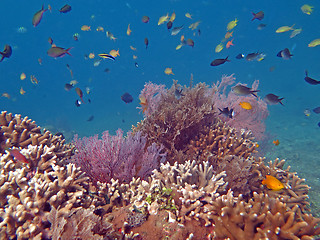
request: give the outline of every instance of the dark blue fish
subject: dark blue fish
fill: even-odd
[[[319,114],[320,112],[320,107],[316,107],[318,108],[314,108],[313,111],[314,112],[317,114]]]
[[[306,82],[312,85],[316,85],[320,84],[320,81],[316,80],[312,78],[308,77],[308,72],[309,71],[305,70],[306,77],[304,78]]]
[[[66,13],[71,11],[71,6],[67,4],[63,6],[59,11],[61,13]]]
[[[218,108],[220,112],[219,115],[223,114],[224,115],[229,118],[232,118],[234,116],[234,112],[232,108],[231,107],[230,111],[228,107],[225,107],[225,109],[224,107],[222,111],[220,108]]]
[[[240,53],[240,55],[239,53],[236,57],[236,59],[242,59],[246,56],[245,55]]]
[[[10,45],[5,45],[3,52],[0,52],[1,56],[0,63],[4,58],[8,58],[10,57],[12,53],[12,49]]]
[[[128,103],[131,103],[133,101],[133,97],[128,93],[127,92],[125,93],[121,96],[121,98],[126,104]]]

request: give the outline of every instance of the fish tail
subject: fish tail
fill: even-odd
[[[66,49],[66,53],[71,56],[73,56],[68,52],[74,47],[69,47],[71,48]]]
[[[255,18],[256,20],[256,14],[253,12],[251,12],[253,16],[254,17],[250,20],[253,21]]]
[[[229,57],[228,55],[225,59],[225,61],[231,62],[230,61],[228,58]]]
[[[4,58],[4,54],[1,52],[0,51],[1,57],[0,61],[1,63]]]
[[[281,101],[285,98],[280,98],[279,101],[280,104],[284,106],[284,105]]]

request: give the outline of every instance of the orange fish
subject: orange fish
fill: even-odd
[[[25,80],[26,78],[26,74],[25,73],[21,73],[20,78],[21,80]]]
[[[1,97],[5,97],[9,99],[11,98],[10,94],[9,94],[5,92],[1,94]]]
[[[110,55],[114,57],[120,56],[119,52],[119,48],[118,50],[112,50],[109,52],[109,56]]]
[[[276,146],[278,146],[280,143],[278,139],[277,140],[273,140],[273,144]]]
[[[83,99],[83,93],[81,89],[77,87],[75,88],[76,92],[80,98],[83,104],[84,103],[85,103]]]
[[[130,36],[132,31],[130,28],[130,24],[128,24],[127,31],[128,32],[126,32],[128,36]]]
[[[242,107],[241,108],[248,110],[251,110],[252,108],[251,104],[248,102],[241,102],[238,104]]]
[[[166,68],[164,72],[166,73],[164,74],[171,75],[169,74],[174,75],[173,71],[172,73],[172,68]]]
[[[233,42],[233,38],[232,40],[228,41],[226,45],[226,48],[231,48],[229,47],[234,46]]]
[[[225,35],[225,39],[227,39],[233,36],[233,31],[231,32],[227,32]]]
[[[81,28],[82,31],[91,31],[91,26],[85,25],[84,24]]]
[[[276,178],[270,175],[266,175],[266,179],[264,179],[262,180],[262,184],[267,186],[267,188],[275,191],[278,191],[284,188],[285,188],[284,184]]]
[[[29,162],[23,154],[21,153],[19,149],[9,149],[8,152],[9,150],[10,155],[16,159],[17,160],[24,163],[29,163]]]
[[[20,90],[20,94],[23,95],[27,92],[25,91],[24,90],[21,86]]]
[[[142,112],[144,113],[147,109],[148,108],[148,104],[147,99],[143,96],[142,95],[139,99],[140,101],[139,105],[140,104],[142,108]]]

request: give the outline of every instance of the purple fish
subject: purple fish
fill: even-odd
[[[44,12],[48,10],[49,9],[44,9],[44,5],[42,5],[42,9],[36,12],[33,17],[32,22],[33,26],[36,27],[40,22],[42,18]]]
[[[51,47],[47,52],[48,55],[55,58],[60,57],[62,57],[66,55],[67,54],[71,56],[71,53],[70,55],[69,50],[73,47],[71,47],[67,49],[66,49],[59,47],[53,46],[55,47]]]

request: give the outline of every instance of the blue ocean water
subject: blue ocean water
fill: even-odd
[[[309,178],[308,183],[315,189],[312,193],[319,197],[320,188],[318,168],[319,140],[320,129],[317,125],[320,117],[312,112],[310,117],[306,117],[302,111],[319,107],[319,86],[308,85],[304,80],[306,68],[312,78],[320,79],[319,51],[320,47],[309,48],[308,43],[320,36],[318,25],[320,17],[320,4],[316,1],[240,1],[236,0],[204,1],[177,0],[165,1],[120,0],[116,1],[45,1],[1,0],[1,23],[0,48],[7,44],[11,45],[13,49],[12,56],[0,63],[1,94],[5,92],[10,94],[11,98],[0,97],[0,109],[21,114],[35,120],[38,124],[51,130],[67,132],[71,137],[75,132],[81,136],[90,136],[108,130],[114,133],[119,127],[126,131],[143,118],[138,109],[139,103],[138,96],[145,83],[150,81],[170,87],[174,78],[181,84],[189,84],[191,72],[194,77],[194,83],[204,82],[210,85],[220,79],[222,75],[235,73],[237,81],[251,85],[254,80],[259,79],[260,97],[271,92],[284,98],[283,105],[269,106],[270,115],[267,120],[267,131],[271,136],[280,140],[280,146],[271,146],[268,155],[272,160],[276,157],[285,158],[294,169],[302,171],[301,175]],[[217,54],[214,50],[226,33],[226,25],[237,17],[238,25],[234,28],[233,39],[234,46]],[[174,27],[183,25],[184,29],[176,36],[171,36],[165,24],[158,26],[159,17],[176,12]],[[103,60],[98,67],[93,66],[94,59],[85,59],[84,55],[106,53],[113,49],[119,49],[120,54],[115,61]],[[71,48],[70,55],[55,59],[47,55],[49,36],[58,47]],[[78,107],[74,106],[78,97],[74,89],[68,92],[63,88],[70,80],[78,80],[77,86],[83,90],[85,103]],[[240,53],[246,54],[257,51],[266,53],[265,59],[259,62],[255,61],[238,60],[234,57]],[[42,3],[46,9],[49,3],[53,12],[46,11],[38,27],[32,27],[32,18],[35,12],[41,9]],[[289,32],[279,34],[274,31],[281,26],[293,26],[302,29],[301,34],[291,39]],[[180,42],[181,34],[195,41],[194,47],[185,46],[178,50],[174,50]],[[283,60],[275,55],[284,48],[289,48],[294,56],[289,60]],[[217,67],[211,67],[210,62],[216,58],[224,58],[228,56],[232,61]],[[299,7],[306,3],[314,6],[314,12],[310,15],[304,14]],[[126,92],[130,93],[134,98],[133,103],[125,104],[119,97]],[[251,21],[252,13],[262,11],[266,14],[264,19]],[[188,25],[201,20],[199,27],[201,35],[196,31],[189,30]],[[72,10],[65,14],[57,11],[67,3],[72,6]],[[106,37],[105,31],[111,31],[117,39],[113,41]],[[165,67],[172,67],[174,75],[164,75]],[[151,18],[149,23],[144,23],[140,20],[145,14]],[[30,82],[30,74],[38,79],[39,83],[35,85]],[[91,25],[91,31],[80,31],[83,25]],[[126,31],[129,23],[133,33],[128,37]],[[24,81],[20,80],[20,75],[23,71],[28,76]],[[267,24],[264,29],[258,31],[257,26],[261,23]],[[78,42],[73,39],[74,33],[80,34]],[[149,45],[147,50],[144,43],[146,36],[149,40]],[[24,27],[27,31],[23,33],[17,31],[19,27]],[[74,75],[72,79],[66,64],[72,69]],[[104,32],[95,31],[98,26],[103,26]],[[92,90],[88,96],[85,92],[86,86]],[[19,92],[21,86],[26,92],[23,96]],[[192,19],[184,17],[187,12],[192,15]],[[136,47],[137,51],[130,50],[130,46]],[[87,121],[90,116],[94,116],[93,121]],[[42,65],[37,61],[41,57]],[[106,67],[111,71],[105,72]],[[139,67],[134,66],[136,61]],[[138,57],[135,61],[133,55]]]

